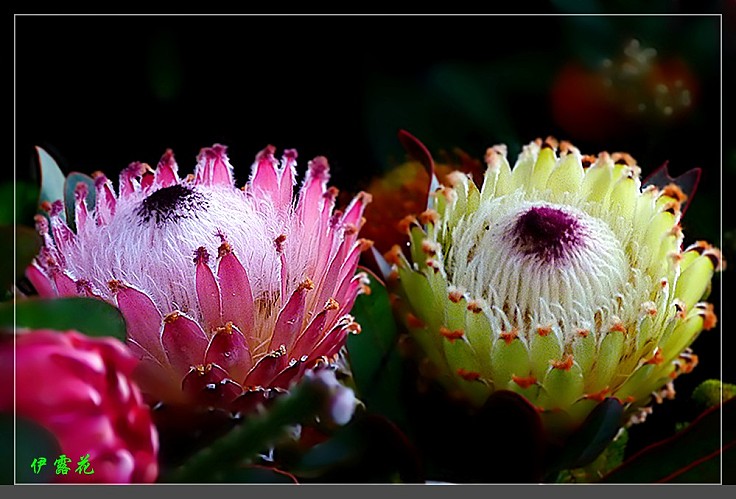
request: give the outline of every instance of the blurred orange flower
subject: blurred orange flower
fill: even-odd
[[[408,240],[406,231],[401,228],[400,222],[408,215],[424,211],[431,178],[426,168],[419,161],[409,161],[395,167],[379,177],[373,179],[366,190],[373,196],[373,202],[367,206],[365,213],[367,221],[361,230],[362,236],[373,241],[377,250],[383,254],[396,244],[402,245]],[[456,148],[451,153],[443,152],[439,153],[439,162],[435,164],[435,173],[442,184],[449,185],[447,175],[454,171],[460,171],[471,175],[477,181],[482,178],[484,164],[478,159],[472,157],[460,149]]]

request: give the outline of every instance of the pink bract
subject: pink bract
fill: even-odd
[[[96,207],[86,206],[86,185],[76,186],[76,233],[61,219],[62,202],[53,203],[50,212],[51,228],[40,218],[37,224],[46,244],[26,274],[42,296],[79,295],[98,297],[119,306],[127,322],[129,345],[142,361],[137,373],[143,391],[160,400],[230,407],[249,404],[251,393],[273,388],[284,389],[321,361],[332,362],[344,345],[348,333],[360,330],[349,313],[357,295],[365,289],[366,275],[356,273],[360,253],[371,244],[357,237],[370,196],[361,192],[343,212],[335,209],[336,189],[327,187],[329,168],[325,158],[319,157],[310,162],[298,196],[294,199],[296,151],[286,150],[280,163],[271,145],[257,155],[248,184],[237,189],[224,145],[201,150],[194,173],[181,179],[171,150],[165,153],[155,170],[142,163],[133,163],[120,174],[118,193],[103,174],[96,175]]]
[[[90,338],[76,332],[63,333],[45,330],[38,330],[17,335],[15,376],[16,382],[16,412],[18,416],[30,419],[49,430],[56,438],[62,452],[71,460],[69,473],[54,476],[59,482],[110,483],[153,482],[157,476],[158,435],[153,425],[149,408],[143,401],[139,390],[130,378],[137,361],[122,343],[110,338],[100,339]],[[0,343],[0,379],[10,379],[13,368],[13,343],[10,336]],[[13,411],[13,384],[4,383],[0,389],[0,411],[9,412]],[[95,473],[85,474],[75,473],[76,462],[89,453],[90,469]],[[53,461],[59,456],[46,456],[48,468],[42,473],[54,473]],[[26,467],[32,463],[17,463]]]

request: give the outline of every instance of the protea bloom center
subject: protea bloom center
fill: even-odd
[[[280,163],[270,146],[257,155],[248,184],[237,189],[224,145],[201,150],[194,174],[181,179],[172,153],[168,150],[154,170],[142,163],[133,163],[121,173],[117,194],[104,174],[95,176],[96,206],[86,206],[86,184],[78,184],[76,195],[76,233],[61,219],[61,201],[51,207],[51,231],[41,218],[38,224],[46,245],[26,274],[41,295],[82,295],[99,297],[118,306],[127,321],[129,345],[142,360],[135,375],[144,393],[160,400],[228,405],[248,402],[243,395],[272,388],[285,388],[322,359],[328,362],[338,354],[348,333],[359,328],[348,313],[366,278],[355,273],[359,256],[368,243],[357,238],[368,196],[361,194],[342,212],[334,209],[337,190],[327,187],[329,172],[327,161],[322,157],[311,160],[297,200],[293,199],[296,151],[286,150]]]
[[[398,311],[424,356],[422,373],[437,379],[454,395],[462,396],[479,406],[496,390],[512,390],[523,395],[537,408],[548,425],[564,432],[577,424],[605,397],[617,397],[635,420],[652,400],[673,394],[671,380],[693,368],[698,358],[687,349],[701,330],[714,327],[716,320],[712,305],[701,301],[709,288],[712,274],[721,267],[720,252],[701,241],[682,249],[681,207],[686,195],[675,185],[641,187],[639,168],[628,154],[582,156],[571,144],[537,141],[526,146],[512,170],[502,145],[488,150],[487,167],[480,191],[466,174],[455,173],[451,187],[441,187],[430,193],[429,210],[409,222],[410,244],[409,258],[397,246],[386,255],[392,269],[386,268],[387,280],[399,296]]]

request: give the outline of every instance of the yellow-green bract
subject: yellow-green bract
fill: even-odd
[[[398,295],[397,312],[423,351],[426,368],[451,394],[463,396],[479,407],[496,390],[512,390],[525,396],[539,411],[548,429],[563,435],[578,425],[603,398],[616,396],[624,405],[632,423],[643,419],[652,400],[674,395],[671,380],[695,367],[698,358],[687,349],[701,330],[714,327],[716,320],[712,305],[700,301],[707,292],[713,273],[721,267],[720,252],[701,241],[682,249],[681,205],[687,196],[675,185],[641,187],[640,169],[628,154],[584,156],[571,144],[536,141],[526,146],[512,169],[502,145],[487,150],[487,167],[480,190],[467,174],[454,173],[451,187],[440,187],[429,195],[428,209],[408,226],[410,241],[408,256],[397,246],[386,255],[385,276],[392,291]]]

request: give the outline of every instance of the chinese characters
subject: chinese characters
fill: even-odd
[[[57,475],[67,475],[72,469],[67,465],[73,461],[63,453],[54,461],[55,473]],[[94,474],[94,470],[91,465],[89,452],[85,455],[80,457],[74,472],[80,474],[89,475]],[[41,470],[47,463],[47,458],[41,456],[33,459],[30,467],[36,475],[40,474]]]

